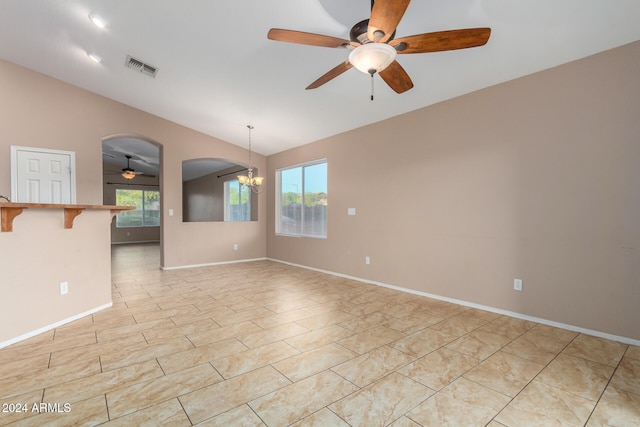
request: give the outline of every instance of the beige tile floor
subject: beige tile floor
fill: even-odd
[[[602,426],[640,426],[640,348],[616,342],[267,261],[160,272],[157,245],[132,245],[113,248],[113,307],[0,350],[0,424],[35,426],[107,425],[300,426]],[[43,402],[58,411],[37,413],[32,405]],[[26,405],[26,412],[16,412],[15,404]]]

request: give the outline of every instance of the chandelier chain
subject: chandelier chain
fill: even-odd
[[[254,127],[252,125],[248,124],[247,127],[249,130],[249,169],[253,168],[252,167],[252,157],[251,159],[252,151],[252,137],[251,139],[252,130]]]

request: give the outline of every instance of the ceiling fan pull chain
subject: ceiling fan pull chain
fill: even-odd
[[[370,98],[372,102],[374,99],[374,75],[375,74],[371,73],[371,96]]]

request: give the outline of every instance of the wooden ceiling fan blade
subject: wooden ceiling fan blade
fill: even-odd
[[[347,60],[340,64],[329,71],[308,86],[306,90],[314,89],[319,87],[352,68],[353,66],[349,60]]]
[[[462,49],[486,45],[491,33],[491,28],[471,28],[469,29],[451,30],[414,35],[392,40],[389,44],[397,49],[398,54],[426,53]]]
[[[353,44],[351,41],[344,39],[323,35],[292,30],[272,28],[268,33],[268,39],[276,41],[307,45],[333,48],[348,47]],[[355,44],[356,47],[359,44]]]
[[[413,82],[402,66],[396,61],[395,61],[383,70],[379,72],[380,77],[397,93],[399,94],[413,88]]]
[[[371,11],[367,33],[369,40],[377,42],[386,42],[392,36],[404,14],[411,0],[376,0]]]

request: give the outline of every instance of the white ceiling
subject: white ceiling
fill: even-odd
[[[318,33],[348,39],[350,27],[369,16],[370,0],[73,0],[0,0],[0,57],[245,148],[248,143],[247,123],[255,126],[252,136],[253,150],[268,155],[346,131],[640,39],[640,1],[630,0],[413,0],[397,29],[397,37],[435,31],[474,27],[492,27],[492,35],[486,46],[458,51],[398,56],[398,60],[414,81],[415,88],[401,95],[395,93],[376,75],[374,101],[370,101],[370,77],[353,69],[315,90],[306,91],[304,87],[348,57],[348,51],[269,41],[266,32],[273,27]],[[159,68],[156,78],[150,78],[123,66],[128,54]],[[88,18],[89,13],[98,13],[110,23],[107,29],[100,30]],[[105,58],[101,64],[92,63],[85,52],[92,51]]]

